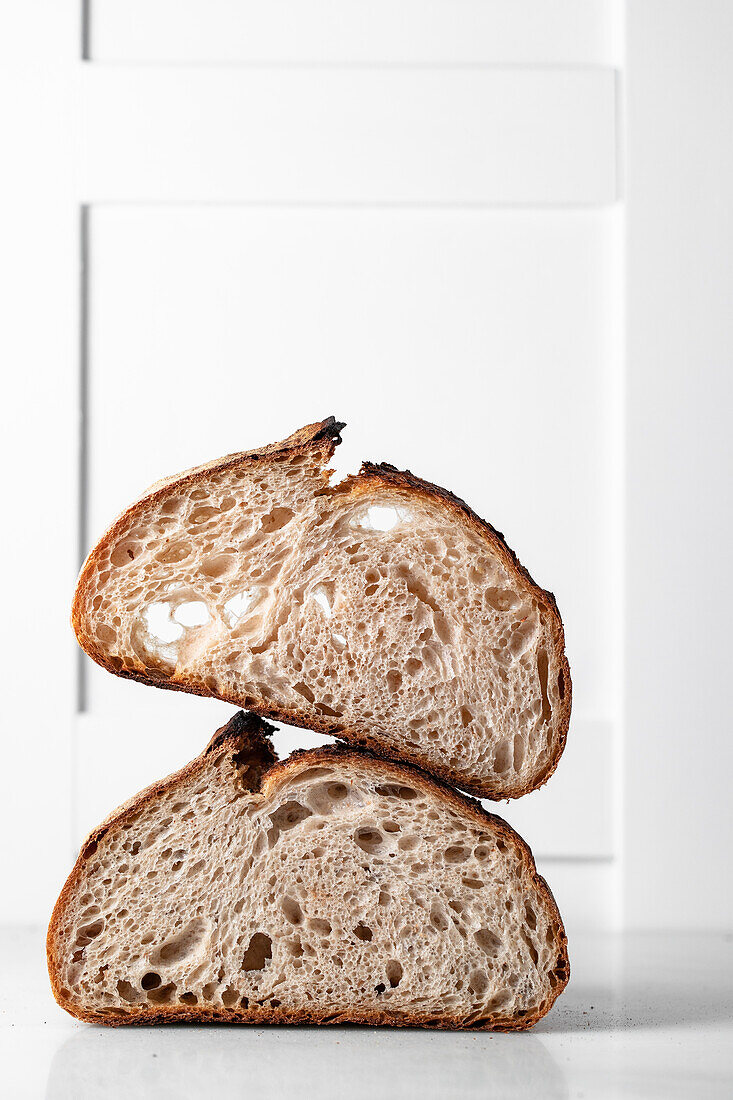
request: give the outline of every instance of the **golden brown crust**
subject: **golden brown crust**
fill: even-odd
[[[400,779],[442,799],[482,827],[490,824],[516,849],[538,891],[547,897],[556,931],[557,961],[553,971],[557,981],[547,999],[531,1015],[469,1022],[445,1015],[395,1013],[354,1009],[346,1012],[310,1011],[294,1012],[258,1006],[233,1009],[180,1006],[133,1007],[123,1016],[86,1011],[66,998],[60,979],[60,929],[67,904],[84,873],[87,861],[94,856],[99,842],[106,832],[127,822],[162,793],[204,772],[214,752],[227,744],[237,753],[245,752],[266,762],[275,759],[269,739],[273,727],[251,714],[236,713],[227,725],[216,731],[203,753],[173,775],[145,789],[89,835],[54,907],[47,934],[47,962],[53,994],[59,1006],[80,1020],[112,1026],[174,1022],[218,1022],[268,1024],[327,1024],[344,1023],[474,1030],[527,1030],[548,1012],[569,981],[569,964],[566,934],[556,902],[546,881],[538,874],[530,847],[502,818],[485,810],[482,805],[411,765],[393,762],[386,764],[372,753],[356,752],[342,745],[297,751],[284,761],[271,763],[260,775],[258,789],[267,798],[301,768],[339,763],[348,766],[372,759],[389,770],[390,778]]]
[[[142,667],[136,670],[117,668],[84,627],[82,609],[87,581],[131,518],[142,505],[166,495],[174,484],[189,485],[217,471],[271,459],[276,455],[321,451],[325,466],[338,444],[343,424],[332,417],[300,429],[283,441],[226,457],[157,484],[119,517],[88,556],[80,574],[72,608],[72,624],[81,648],[99,665],[116,675],[159,688],[212,697],[249,709],[262,717],[336,737],[390,760],[400,755],[395,745],[385,746],[377,734],[371,735],[294,707],[279,709],[260,696],[214,691],[183,678],[158,679]],[[555,657],[563,685],[552,755],[542,772],[524,785],[490,781],[484,777],[474,778],[430,759],[418,746],[410,743],[410,755],[399,757],[476,796],[496,800],[518,798],[544,785],[555,770],[566,745],[572,702],[572,683],[565,648],[564,629],[554,595],[537,584],[498,531],[478,516],[466,503],[451,492],[386,463],[363,462],[360,472],[333,487],[324,487],[325,494],[356,498],[378,485],[406,495],[439,502],[451,510],[457,521],[488,542],[506,568],[532,586],[532,593],[548,614]]]

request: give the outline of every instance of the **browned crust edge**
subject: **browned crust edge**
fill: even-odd
[[[361,764],[365,758],[377,761],[396,778],[419,787],[428,794],[437,795],[482,827],[489,825],[500,832],[502,838],[512,844],[528,870],[534,886],[548,900],[556,932],[557,960],[554,968],[559,983],[535,1012],[523,1018],[507,1017],[473,1023],[451,1016],[361,1010],[330,1012],[326,1009],[294,1012],[256,1006],[245,1009],[217,1009],[164,1006],[134,1010],[124,1016],[112,1016],[83,1009],[64,998],[60,978],[60,928],[66,907],[102,837],[128,820],[169,789],[204,772],[212,753],[227,745],[236,751],[248,746],[264,760],[275,759],[269,738],[274,728],[256,716],[239,712],[224,726],[217,730],[202,753],[177,772],[145,789],[94,830],[85,841],[55,905],[48,928],[46,944],[48,970],[53,996],[60,1007],[79,1020],[110,1026],[143,1025],[174,1022],[325,1025],[339,1023],[463,1030],[525,1031],[547,1014],[569,981],[570,969],[565,929],[554,897],[545,879],[538,873],[530,846],[502,818],[485,810],[481,804],[411,765],[392,761],[387,764],[374,754],[339,746],[297,751],[283,761],[274,763],[263,772],[258,789],[266,798],[304,765]]]
[[[335,737],[366,749],[386,759],[398,758],[421,768],[477,797],[495,800],[518,798],[544,785],[555,771],[566,745],[572,704],[572,682],[565,647],[564,629],[554,595],[538,585],[507,544],[502,533],[478,516],[464,501],[447,490],[385,463],[364,462],[359,473],[324,491],[334,496],[358,496],[379,484],[407,495],[417,495],[447,506],[458,520],[487,541],[509,571],[521,576],[532,588],[533,594],[546,610],[551,626],[554,654],[563,682],[563,698],[557,713],[557,726],[553,753],[546,766],[524,785],[498,784],[491,786],[489,780],[471,776],[430,760],[420,747],[410,745],[408,753],[401,754],[395,746],[385,746],[379,737],[305,712],[297,708],[279,709],[260,697],[213,691],[185,680],[157,679],[142,670],[119,670],[114,665],[83,626],[82,604],[88,578],[98,566],[104,551],[122,533],[124,526],[141,505],[167,495],[175,485],[193,484],[215,472],[284,454],[296,454],[320,449],[325,466],[340,441],[340,431],[346,425],[330,417],[324,421],[304,427],[283,441],[223,458],[160,483],[137,501],[120,516],[92,550],[81,570],[72,607],[71,620],[79,645],[97,664],[116,675],[162,689],[183,691],[205,697],[213,697],[247,709],[265,718]]]

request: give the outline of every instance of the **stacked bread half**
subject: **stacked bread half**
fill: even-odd
[[[174,1020],[382,1024],[455,1028],[526,1029],[547,1012],[569,979],[566,938],[556,905],[525,844],[507,824],[456,788],[484,798],[516,798],[547,782],[564,750],[572,695],[562,625],[553,596],[537,586],[498,533],[451,493],[387,465],[364,464],[359,474],[331,486],[328,465],[343,426],[330,417],[278,443],[209,463],[154,485],[118,519],[95,547],[82,569],[73,606],[73,625],[82,648],[108,671],[155,686],[218,698],[243,707],[188,767],[149,788],[111,815],[87,840],[56,905],[48,933],[49,970],[56,1000],[78,1018],[114,1025]],[[335,736],[342,743],[275,760],[268,718]]]

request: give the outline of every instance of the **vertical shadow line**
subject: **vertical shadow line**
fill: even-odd
[[[81,36],[80,48],[81,56],[81,60],[87,61],[91,59],[91,40],[90,36],[91,18],[91,0],[81,0],[80,28]]]
[[[89,222],[89,206],[85,204],[79,207],[79,371],[78,394],[78,493],[77,560],[80,568],[86,556],[88,548],[88,520],[90,481],[89,460]],[[77,713],[82,714],[87,711],[88,698],[87,668],[85,655],[79,647],[77,653],[77,678],[76,691]]]

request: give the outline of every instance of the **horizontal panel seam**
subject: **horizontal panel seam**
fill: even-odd
[[[406,202],[325,200],[321,201],[306,200],[302,201],[253,200],[229,198],[205,199],[87,199],[86,204],[91,208],[193,208],[251,209],[337,211],[363,211],[376,210],[444,212],[452,211],[479,212],[495,210],[505,212],[537,211],[541,212],[562,211],[575,211],[586,213],[617,206],[622,201],[618,196],[605,200],[582,202],[524,202],[502,201],[472,202]]]
[[[84,70],[118,70],[123,69],[148,71],[152,69],[178,71],[183,69],[220,71],[224,70],[263,71],[281,70],[290,72],[295,71],[368,71],[381,72],[404,71],[470,71],[534,73],[543,72],[557,74],[562,73],[589,72],[613,74],[621,71],[617,65],[603,63],[487,62],[470,61],[462,62],[442,62],[438,61],[408,62],[311,61],[313,62],[280,60],[265,61],[229,60],[190,61],[144,60],[127,59],[121,60],[96,60],[92,58],[81,58]]]

